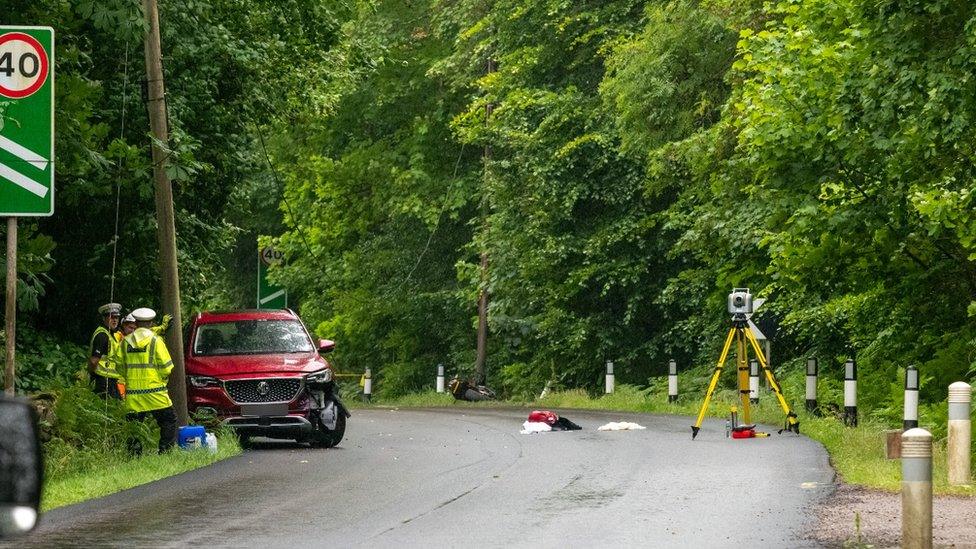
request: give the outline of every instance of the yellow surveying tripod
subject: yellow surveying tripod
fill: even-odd
[[[786,414],[786,421],[783,429],[799,434],[799,422],[782,393],[781,388],[768,366],[764,355],[755,336],[749,327],[747,314],[752,313],[752,298],[748,289],[736,288],[729,296],[729,312],[733,314],[731,327],[724,344],[719,360],[713,373],[701,408],[696,421],[692,428],[692,439],[697,436],[734,340],[736,344],[737,379],[741,403],[742,417],[745,424],[751,424],[749,389],[748,345],[752,347],[761,368],[780,405]]]

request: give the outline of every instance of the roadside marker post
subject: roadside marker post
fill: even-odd
[[[676,402],[678,398],[678,387],[677,364],[675,359],[670,359],[668,365],[668,402],[671,403]]]
[[[371,400],[372,386],[371,368],[367,367],[363,375],[363,401],[368,403]]]
[[[436,389],[436,393],[444,393],[445,389],[444,364],[437,364]]]
[[[818,359],[814,357],[807,358],[806,375],[806,409],[812,413],[818,408],[817,397],[818,369]]]
[[[905,374],[903,428],[906,431],[910,429],[918,427],[919,380],[919,376],[917,367],[913,365],[909,365],[906,369]]]
[[[855,359],[851,358],[845,362],[844,393],[844,424],[855,428],[858,424],[857,399],[857,371]]]
[[[955,382],[949,386],[948,405],[948,440],[947,444],[948,462],[948,484],[953,485],[968,485],[971,480],[970,470],[971,460],[971,407],[972,389],[970,385],[964,382]]]
[[[750,403],[755,404],[759,402],[759,364],[757,359],[749,359],[749,397]]]
[[[614,365],[612,361],[607,361],[606,364],[605,392],[607,394],[612,394],[614,391]]]
[[[53,28],[38,26],[0,26],[0,101],[4,105],[0,122],[0,217],[7,217],[6,229],[5,346],[4,391],[12,395],[15,391],[17,217],[51,216],[54,212],[54,69],[55,35]]]
[[[902,474],[901,491],[902,517],[902,531],[901,548],[906,549],[931,549],[932,545],[932,435],[924,429],[914,428],[902,433]]]

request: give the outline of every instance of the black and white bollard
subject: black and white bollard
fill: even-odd
[[[613,372],[614,365],[612,361],[606,361],[606,373],[605,390],[606,394],[612,394],[614,391],[614,370]]]
[[[445,388],[444,365],[439,363],[437,367],[436,388],[436,393],[445,393]]]
[[[903,433],[901,453],[902,467],[901,497],[902,509],[902,531],[901,548],[906,549],[930,549],[932,545],[932,435],[924,429],[914,428]]]
[[[816,411],[818,406],[817,399],[818,367],[818,359],[814,357],[807,358],[806,369],[806,378],[805,405],[807,410],[811,412]]]
[[[966,485],[970,483],[971,445],[971,404],[972,390],[971,386],[964,382],[955,382],[949,386],[948,407],[948,441],[947,445],[948,477],[948,485]]]
[[[910,365],[906,368],[905,375],[905,385],[903,423],[903,427],[906,431],[910,429],[918,427],[919,378],[917,366]]]
[[[676,402],[678,398],[678,387],[677,364],[675,360],[671,359],[668,364],[668,402],[671,403]]]
[[[371,399],[372,388],[371,369],[367,367],[365,370],[363,377],[363,401],[368,403]]]
[[[759,402],[759,362],[755,359],[750,359],[749,364],[749,402],[754,404]]]
[[[855,428],[858,424],[857,401],[857,371],[855,359],[851,358],[845,362],[844,393],[844,424]]]

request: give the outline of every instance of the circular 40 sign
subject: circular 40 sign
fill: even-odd
[[[42,87],[49,74],[49,62],[48,57],[40,43],[30,35],[20,32],[10,32],[0,36],[0,95],[13,99],[20,99],[30,96]]]
[[[263,263],[268,266],[275,264],[281,263],[284,257],[283,253],[270,246],[261,249],[260,256]]]

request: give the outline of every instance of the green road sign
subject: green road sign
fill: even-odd
[[[257,306],[258,308],[269,309],[281,309],[287,307],[287,289],[273,284],[268,281],[267,276],[269,266],[283,262],[283,254],[272,247],[268,246],[260,250],[258,256]]]
[[[54,30],[49,27],[17,26],[0,26],[0,216],[50,216],[54,210]]]

